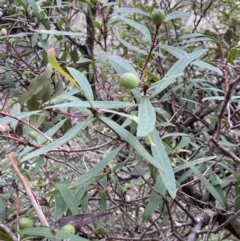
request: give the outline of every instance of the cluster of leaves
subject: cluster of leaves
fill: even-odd
[[[205,238],[212,237],[218,233],[220,238],[228,236],[225,230],[240,239],[238,213],[240,207],[239,190],[239,129],[238,64],[237,30],[232,27],[232,18],[226,13],[234,4],[231,0],[226,5],[224,25],[217,20],[215,9],[221,1],[211,1],[204,4],[200,1],[188,6],[179,1],[176,5],[167,0],[151,5],[147,2],[133,1],[129,7],[127,3],[110,1],[103,4],[97,1],[65,2],[58,0],[55,6],[53,1],[15,0],[1,8],[1,68],[4,78],[0,79],[2,103],[0,123],[1,172],[0,221],[0,236],[6,240],[17,240],[14,232],[18,230],[19,216],[28,216],[35,220],[35,226],[51,226],[26,229],[20,231],[22,239],[36,236],[51,239],[65,239],[78,240],[95,239],[158,240],[167,236],[180,240],[196,240],[199,235]],[[119,77],[125,73],[132,73],[140,78],[141,82],[138,88],[127,90],[118,85]],[[164,23],[155,25],[151,20],[151,12],[159,6],[165,14]],[[67,223],[72,223],[77,231],[76,236],[56,230]],[[201,23],[211,17],[212,21],[207,27]],[[191,19],[191,26],[183,25]],[[229,29],[222,30],[229,21]]]

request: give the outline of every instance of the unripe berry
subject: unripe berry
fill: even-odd
[[[136,88],[139,84],[140,83],[140,79],[134,74],[130,73],[124,73],[124,74],[120,76],[120,86],[125,88],[128,89],[132,89]]]
[[[154,24],[160,24],[164,21],[165,17],[165,16],[161,9],[154,9],[151,15],[152,20]]]
[[[66,232],[67,233],[71,234],[75,234],[76,231],[75,230],[74,226],[70,224],[68,224],[64,225],[61,229],[61,230]]]
[[[28,218],[26,218],[22,217],[21,219],[20,217],[19,224],[20,229],[31,228],[34,226],[34,223],[32,219]]]
[[[1,31],[2,36],[3,35],[7,35],[7,29],[6,28],[2,28]]]

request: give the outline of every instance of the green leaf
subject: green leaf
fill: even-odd
[[[68,119],[65,119],[61,121],[56,124],[46,132],[45,131],[44,136],[42,135],[39,134],[39,136],[38,141],[40,145],[47,141],[46,137],[44,137],[47,136],[49,138],[51,138],[61,127],[65,122]],[[35,148],[33,147],[28,146],[24,148],[22,152],[19,153],[19,156],[20,158],[28,153]]]
[[[186,52],[179,48],[167,45],[162,44],[158,45],[161,46],[159,47],[167,51],[174,56],[179,59],[183,57],[186,53]]]
[[[138,53],[140,53],[144,55],[148,55],[149,54],[145,51],[135,46],[134,46],[123,39],[117,35],[114,36],[119,40],[119,42],[129,49],[130,50],[134,51]]]
[[[175,178],[170,159],[169,158],[164,145],[163,144],[161,139],[156,129],[155,128],[151,134],[152,139],[156,146],[151,145],[151,149],[153,154],[154,159],[158,161],[162,168],[162,169],[159,170],[159,172],[167,190],[172,197],[173,198],[175,198],[176,194],[176,189]]]
[[[75,187],[79,187],[78,188],[86,183],[101,172],[102,172],[103,168],[112,160],[113,160],[120,150],[121,150],[122,146],[119,147],[108,154],[108,156],[106,157],[91,169],[89,170],[83,175],[79,178],[72,184],[71,188]]]
[[[13,105],[11,112],[11,113],[14,117],[15,115],[21,113],[21,107],[19,103],[17,103]],[[16,120],[11,123],[11,128],[15,130],[16,127],[18,123],[18,121]]]
[[[131,64],[130,64],[124,59],[119,56],[115,55],[107,55],[107,57],[110,63],[115,70],[119,76],[127,72],[135,74],[136,76],[140,76],[138,74],[132,66]]]
[[[20,0],[16,0],[16,2],[26,10],[27,10],[27,5],[25,1]],[[28,0],[26,0],[26,1],[27,1]]]
[[[0,230],[0,240],[8,241],[12,241],[13,240],[10,235],[1,229]]]
[[[34,228],[30,228],[24,229],[18,232],[21,234],[24,234],[36,236],[45,237],[51,239],[57,238],[58,239],[64,239],[74,241],[88,241],[88,240],[78,236],[79,235],[75,235],[67,233],[64,231],[58,230],[54,230],[54,233],[51,228],[47,227],[36,227]]]
[[[240,209],[240,179],[239,176],[235,185],[235,191],[236,195],[235,202],[235,212],[239,211]]]
[[[222,73],[220,69],[213,64],[205,62],[205,61],[196,60],[190,64],[216,72],[220,75],[222,75]],[[174,56],[179,59],[183,57],[187,54],[187,53],[179,48],[174,47],[166,45],[160,45],[161,48],[164,49]]]
[[[83,91],[85,96],[88,101],[93,101],[94,99],[92,89],[90,84],[89,83],[89,82],[83,74],[77,70],[73,68],[67,67],[69,68],[67,68],[70,73],[72,76],[76,81]]]
[[[119,101],[89,101],[85,101],[77,100],[79,101],[75,101],[67,103],[58,104],[46,107],[46,109],[51,108],[55,108],[70,107],[74,107],[78,108],[81,107],[90,108],[94,108],[98,109],[100,108],[111,109],[126,108],[135,107],[138,105],[134,103],[123,102]]]
[[[98,115],[98,118],[102,121],[108,126],[116,132],[121,138],[127,142],[136,150],[138,154],[144,158],[150,163],[159,169],[163,170],[161,164],[151,156],[147,150],[142,146],[136,137],[135,137],[129,132],[115,122],[103,116]]]
[[[223,75],[222,71],[217,67],[215,67],[215,66],[204,61],[195,60],[192,64],[194,65],[205,69],[210,70],[219,74],[219,75]]]
[[[81,129],[85,128],[92,118],[93,117],[88,117],[86,120],[80,123],[79,123],[70,129],[65,135],[49,144],[41,148],[30,153],[23,157],[21,161],[29,160],[29,159],[33,158],[42,154],[45,154],[50,151],[56,148],[57,148],[63,144],[64,144],[76,136],[81,130]]]
[[[41,20],[41,18],[39,14],[39,11],[40,9],[37,4],[35,0],[25,0],[28,2],[32,9],[37,19],[37,20]]]
[[[160,80],[156,87],[154,85],[155,89],[152,94],[151,97],[153,97],[157,95],[166,88],[173,82],[175,81],[178,76],[181,76],[185,68],[193,61],[202,55],[207,52],[207,49],[202,49],[204,50],[199,50],[186,55],[177,61],[169,70],[162,80]],[[152,88],[153,87],[149,88],[152,89]]]
[[[133,14],[131,13],[141,14],[146,16],[150,16],[150,14],[142,11],[141,9],[133,8],[129,8],[121,7],[123,8],[118,8],[114,11],[117,13],[126,13]]]
[[[36,76],[32,81],[28,89],[16,102],[22,104],[30,100],[32,100],[33,96],[36,95],[44,89],[46,92],[46,89],[51,81],[51,77],[53,72],[52,68],[50,64],[49,63],[46,67],[46,68],[42,75]],[[31,108],[29,109],[33,110],[35,106],[36,107],[39,106],[39,103],[35,101],[33,104],[31,104]],[[38,108],[35,108],[35,109],[36,110]],[[34,104],[34,107],[32,107],[33,106]]]
[[[10,59],[6,59],[5,66],[5,67],[7,71],[5,73],[5,77],[8,83],[11,88],[16,88],[15,82],[12,75],[12,71],[11,68],[12,70],[10,63]]]
[[[145,26],[133,20],[132,20],[120,15],[117,15],[118,18],[122,20],[122,21],[126,23],[132,27],[138,30],[145,36],[148,41],[149,42],[153,41],[151,39],[151,34],[148,28]]]
[[[233,65],[234,65],[234,62],[233,61],[235,57],[240,55],[240,49],[238,48],[233,48],[229,51],[227,59],[227,63],[229,63]]]
[[[227,204],[225,198],[221,197],[214,187],[213,186],[197,168],[193,165],[191,164],[193,163],[188,162],[183,159],[182,160],[194,173],[199,179],[205,187],[212,195],[222,206],[227,207]]]
[[[37,29],[39,30],[34,30],[35,32],[43,34],[55,35],[70,36],[81,37],[79,38],[83,37],[87,37],[87,34],[86,34],[82,32],[78,32],[64,31],[51,30],[47,30]],[[30,34],[32,34],[31,32]]]
[[[18,119],[22,119],[38,113],[42,111],[31,111],[29,112],[23,112],[18,114],[14,114],[14,117]],[[2,117],[4,118],[0,118],[0,124],[3,124],[15,122],[16,119],[14,119],[11,117]]]
[[[12,193],[13,192],[6,192],[8,193],[3,193],[1,194],[0,203],[0,222],[3,223],[5,222],[6,214],[7,207],[9,199]]]
[[[156,119],[156,114],[154,109],[148,97],[146,96],[144,96],[141,100],[140,102],[138,114],[138,123],[137,132],[137,136],[145,136],[149,134],[153,129],[155,125]]]
[[[175,19],[188,17],[189,15],[190,14],[182,11],[175,11],[167,15],[164,21],[165,22]]]
[[[62,0],[57,0],[57,7],[60,8],[62,7]]]
[[[58,80],[53,93],[52,95],[52,99],[53,98],[60,95],[64,92],[63,80],[62,79],[58,79]]]
[[[151,193],[151,195],[149,201],[144,210],[143,217],[143,219],[144,221],[148,219],[154,212],[157,208],[162,202],[162,197],[160,194],[164,195],[166,190],[165,186],[161,177],[161,175],[159,175],[154,186],[154,188]]]
[[[78,205],[74,196],[71,191],[68,187],[69,186],[67,186],[63,184],[56,184],[56,186],[60,193],[68,208],[71,210],[72,214],[72,215],[79,214],[79,212]]]
[[[53,215],[55,220],[61,218],[66,211],[68,207],[67,206],[67,205],[59,191],[60,190],[55,190],[54,194],[54,198],[55,202],[54,203],[55,206],[54,215]]]

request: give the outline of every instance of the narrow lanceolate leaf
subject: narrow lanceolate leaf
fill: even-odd
[[[83,90],[84,94],[88,101],[93,101],[94,99],[92,89],[90,84],[89,83],[89,82],[83,74],[77,70],[73,68],[68,67],[67,69],[77,82],[81,88]]]
[[[118,15],[119,20],[120,19],[127,24],[136,29],[140,31],[146,38],[150,43],[151,41],[151,34],[148,28],[145,26],[135,21],[125,17],[121,15]]]
[[[74,196],[68,186],[67,186],[63,184],[56,184],[56,186],[65,202],[68,208],[69,208],[73,215],[80,213],[79,212],[78,205]]]
[[[170,161],[167,153],[160,137],[156,129],[155,128],[151,134],[152,139],[155,144],[155,146],[152,145],[151,148],[154,159],[158,161],[162,168],[159,172],[167,190],[172,197],[173,198],[175,198],[176,194],[176,189],[175,178],[171,163]]]
[[[130,14],[132,13],[141,14],[146,16],[150,16],[150,14],[145,12],[140,9],[136,8],[132,8],[126,7],[128,8],[123,7],[122,8],[118,8],[115,10],[117,14],[118,13],[123,13]]]
[[[23,93],[25,94],[19,98],[16,102],[22,104],[30,100],[36,95],[44,89],[44,87],[48,86],[51,81],[51,77],[53,72],[50,64],[48,64],[42,75],[36,76],[32,81],[27,91],[27,92]],[[39,103],[38,104],[39,106]]]
[[[156,119],[156,114],[154,109],[148,97],[146,96],[144,96],[141,100],[139,105],[138,116],[138,121],[137,136],[145,136],[149,134],[153,129],[155,125]]]
[[[107,55],[107,57],[110,63],[117,73],[119,75],[121,75],[127,72],[135,74],[137,77],[138,75],[138,74],[135,69],[134,69],[130,63],[129,63],[124,59],[119,56],[115,55]]]
[[[190,168],[199,179],[206,188],[212,195],[220,204],[220,205],[225,206],[226,206],[226,202],[225,201],[209,181],[210,180],[207,180],[203,174],[199,171],[199,169],[190,163],[182,159],[186,165]]]
[[[158,194],[161,193],[164,197],[166,189],[162,179],[161,176],[162,175],[159,175],[155,183],[154,188],[151,193],[151,195],[148,203],[145,209],[144,210],[143,216],[143,220],[147,220],[153,213],[162,202],[162,196]]]
[[[68,80],[70,81],[72,85],[80,91],[81,91],[81,90],[79,86],[73,78],[66,72],[65,72],[62,68],[58,63],[55,56],[55,50],[54,48],[50,48],[47,53],[48,61],[51,66],[58,72],[62,75]]]
[[[75,181],[71,187],[72,188],[77,186],[78,188],[84,184],[86,183],[97,175],[101,172],[102,172],[103,168],[112,160],[113,160],[120,150],[121,150],[122,146],[119,147],[111,152],[107,156],[91,169],[88,171],[83,175]]]
[[[63,144],[64,144],[76,136],[81,130],[81,129],[85,128],[90,121],[91,119],[91,117],[90,117],[85,120],[86,121],[81,122],[70,129],[65,135],[49,144],[41,148],[30,153],[23,157],[22,161],[25,161],[29,159],[33,158],[42,154],[45,154],[53,149],[57,148]]]
[[[63,240],[80,241],[88,241],[88,239],[83,238],[78,235],[73,235],[61,230],[54,230],[54,232],[53,233],[53,229],[48,227],[36,227],[34,228],[28,228],[20,230],[19,234],[26,234],[36,236],[45,237],[52,240]]]
[[[240,180],[238,176],[237,181],[235,185],[235,191],[236,195],[235,200],[235,212],[236,212],[240,210]]]
[[[189,16],[189,13],[188,13],[181,11],[175,11],[167,15],[164,21],[165,22],[175,19],[180,18],[184,18]]]
[[[91,103],[88,102],[90,101],[85,101],[77,100],[79,101],[75,101],[66,103],[58,104],[46,107],[47,108],[57,108],[70,107],[81,108],[79,107],[92,108],[100,108],[113,109],[124,108],[128,108],[137,106],[137,104],[129,102],[125,102],[115,101],[112,102],[108,101],[91,101]]]
[[[186,55],[178,60],[169,70],[162,80],[161,79],[156,87],[154,86],[155,89],[152,94],[151,97],[153,97],[157,95],[175,81],[177,77],[181,76],[185,68],[192,62],[208,51],[207,49],[202,49],[204,50],[199,50]]]
[[[7,117],[4,117],[0,118],[0,124],[3,124],[15,122],[16,119],[14,118],[21,119],[22,119],[38,113],[41,111],[32,111],[30,112],[24,112],[17,114],[15,112],[14,116],[15,118],[5,116]]]
[[[53,217],[55,220],[60,218],[63,217],[64,214],[67,210],[67,206],[62,196],[59,191],[60,190],[55,190],[54,195],[54,201],[55,199],[54,206],[55,206],[54,209],[54,213]]]
[[[126,47],[130,50],[134,51],[138,53],[140,53],[144,55],[148,55],[148,53],[142,49],[129,43],[116,34],[115,36],[119,41],[120,42]]]
[[[14,104],[12,110],[11,109],[11,114],[15,116],[15,114],[17,114],[21,113],[21,105],[19,103],[15,103],[17,104]],[[11,124],[11,129],[12,127],[15,131],[16,126],[17,128],[18,121],[16,120],[17,121],[13,121]]]
[[[115,122],[103,116],[98,116],[98,118],[102,121],[117,133],[121,138],[127,142],[136,150],[139,155],[143,157],[147,161],[159,169],[163,170],[163,169],[159,161],[153,158],[149,153],[140,143],[137,138],[132,135],[131,133]]]

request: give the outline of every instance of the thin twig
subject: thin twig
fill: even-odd
[[[40,221],[43,226],[45,226],[49,227],[49,225],[45,217],[39,204],[35,194],[32,190],[28,185],[24,177],[21,173],[19,169],[17,164],[17,160],[15,158],[12,154],[9,154],[7,155],[11,162],[14,169],[17,174],[19,179],[23,186],[26,192],[26,193],[30,200],[35,210]]]

